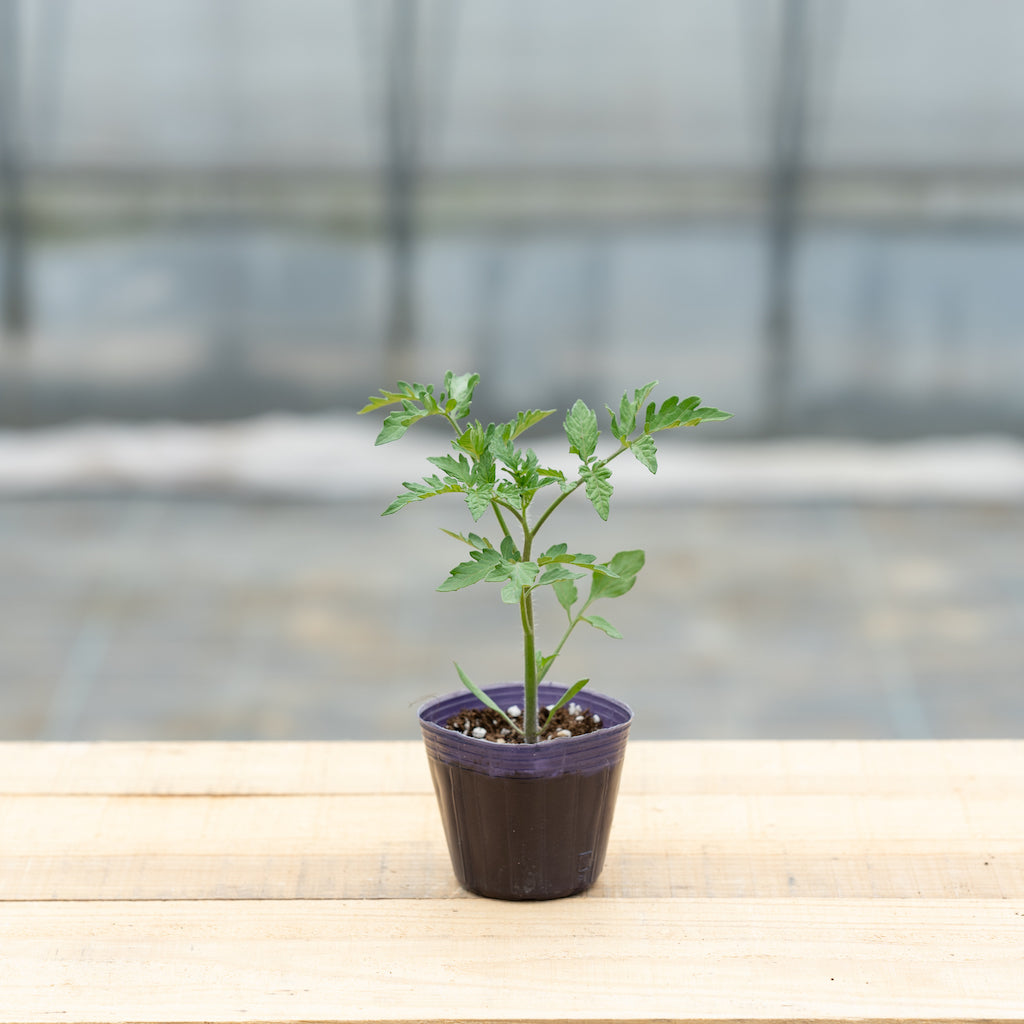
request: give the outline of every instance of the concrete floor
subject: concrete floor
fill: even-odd
[[[124,494],[11,497],[0,501],[0,597],[4,621],[0,660],[0,739],[415,738],[414,709],[424,696],[458,689],[453,658],[479,683],[520,677],[516,610],[501,604],[495,587],[439,595],[434,589],[465,550],[436,531],[441,524],[465,530],[464,510],[434,501],[382,520],[379,502]],[[619,548],[645,547],[649,563],[632,594],[602,610],[626,636],[616,642],[595,631],[574,637],[553,676],[568,681],[590,674],[594,687],[624,698],[637,711],[635,737],[997,737],[1024,736],[1024,502],[857,501],[829,500],[703,500],[682,507],[622,500],[605,526],[584,503],[567,509],[561,526],[575,548],[607,557]],[[558,623],[550,607],[541,629],[550,639]],[[553,523],[549,542],[564,539]]]

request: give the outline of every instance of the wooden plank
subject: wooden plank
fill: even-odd
[[[429,793],[431,785],[421,741],[401,742],[208,742],[0,743],[0,794],[156,794]],[[949,741],[640,741],[629,744],[622,784],[623,793],[745,794],[750,793],[828,793],[927,794],[940,791],[1024,797],[1024,740]]]
[[[37,855],[64,853],[116,854],[128,850],[142,856],[159,853],[260,854],[314,849],[332,855],[374,846],[377,842],[401,839],[418,842],[441,831],[434,796],[327,796],[283,797],[0,797],[0,815],[4,823],[3,854]],[[866,796],[855,797],[749,796],[731,798],[699,796],[621,796],[613,825],[618,842],[686,843],[733,842],[755,851],[759,843],[831,841],[839,850],[852,843],[883,848],[890,843],[917,842],[937,848],[960,844],[1008,848],[1024,845],[1024,822],[1011,801],[995,799],[963,801],[957,795],[909,799]]]
[[[233,795],[344,793],[429,793],[432,789],[422,741],[408,742],[94,742],[0,742],[0,793],[18,794]]]
[[[204,797],[24,796],[0,798],[4,835],[0,850],[0,899],[378,898],[399,899],[456,894],[434,796],[397,795]],[[601,896],[761,896],[1024,897],[1024,816],[1010,799],[964,799],[957,794],[915,797],[825,795],[669,796],[620,796],[606,869],[597,889]]]
[[[1023,901],[753,900],[576,900],[534,905],[484,901],[242,901],[10,904],[0,916],[0,1023],[35,1024],[56,1019],[104,1024],[128,1022],[331,1021],[640,1021],[1019,1021],[1024,1003],[1024,973],[1021,969]]]
[[[1024,890],[1024,865],[1019,846],[995,851],[961,848],[937,850],[924,843],[908,843],[882,851],[863,845],[841,850],[832,844],[767,844],[756,850],[724,844],[692,843],[651,849],[648,844],[613,844],[604,872],[592,892],[581,898],[781,898],[799,896],[840,899],[861,898],[1019,898]],[[0,856],[0,901],[260,899],[373,899],[382,900],[468,898],[455,881],[443,843],[380,842],[374,848],[335,856],[309,852],[260,855],[73,855]]]

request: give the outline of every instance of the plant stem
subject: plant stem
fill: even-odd
[[[571,487],[564,491],[553,501],[536,522],[533,528],[533,534],[535,534],[558,506],[580,487],[584,482],[581,476]],[[619,449],[605,459],[596,461],[595,467],[606,465],[629,448],[623,443]]]
[[[576,616],[570,618],[570,623],[554,651],[548,657],[548,668],[557,659],[568,639],[578,624],[582,621],[583,617],[590,605],[590,601],[587,601]],[[539,675],[537,681],[538,685],[542,682],[547,671],[545,668],[545,671]]]
[[[511,534],[501,513],[499,505],[497,501],[492,501],[492,508],[504,536],[509,537]]]
[[[528,588],[524,588],[520,601],[522,623],[524,638],[524,738],[526,743],[538,743],[538,685],[536,659],[536,649],[533,617],[532,596]]]

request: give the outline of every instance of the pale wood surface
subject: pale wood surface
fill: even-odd
[[[630,744],[606,871],[590,894],[544,904],[508,904],[469,897],[452,879],[422,747],[415,743],[194,743],[0,744],[0,1023],[25,1024],[55,1020],[88,1022],[542,1020],[1024,1020],[1024,741],[948,742],[655,742]]]

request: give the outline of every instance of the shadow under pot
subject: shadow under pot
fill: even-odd
[[[573,895],[591,887],[602,870],[609,837],[632,712],[627,704],[585,689],[576,701],[601,716],[602,727],[591,734],[530,744],[498,744],[445,729],[443,724],[453,715],[478,703],[465,691],[436,698],[419,708],[420,723],[454,872],[463,888],[483,896],[508,900],[548,900]],[[524,703],[521,683],[491,687],[485,692],[502,707]],[[555,704],[565,689],[555,685],[540,686],[539,704]]]

